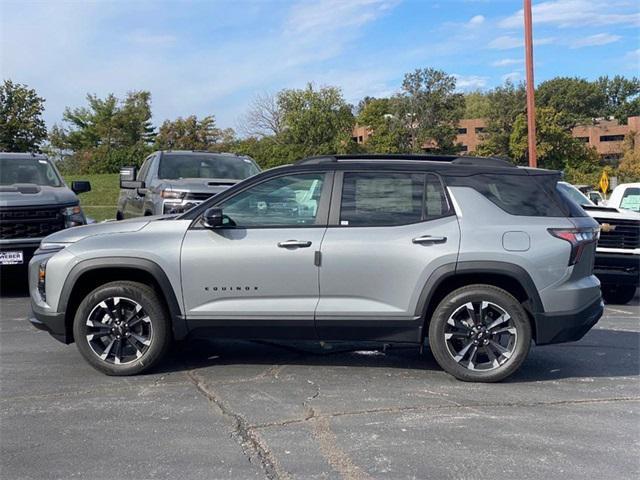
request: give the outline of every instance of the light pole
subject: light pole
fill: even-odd
[[[537,167],[536,136],[534,84],[533,49],[532,20],[532,11],[531,0],[524,0],[523,8],[524,12],[525,55],[526,71],[527,118],[528,128],[528,139],[529,167]]]

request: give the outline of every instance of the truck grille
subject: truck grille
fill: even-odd
[[[64,218],[59,208],[24,208],[20,209],[14,209],[0,210],[0,239],[4,240],[28,238],[38,238],[43,237],[60,230],[64,229]]]
[[[599,218],[595,218],[601,225],[600,238],[598,242],[598,247],[609,248],[631,249],[640,248],[640,221],[636,220],[607,219]],[[610,230],[606,232],[607,227],[602,227],[609,224]]]

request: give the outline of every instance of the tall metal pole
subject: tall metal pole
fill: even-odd
[[[529,167],[537,167],[536,134],[535,111],[533,53],[532,16],[531,0],[524,0],[523,10],[524,10],[525,51],[526,69],[526,83],[527,105],[528,141],[529,163]]]

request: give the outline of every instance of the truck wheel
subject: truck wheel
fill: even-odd
[[[74,319],[73,331],[76,344],[83,357],[96,369],[108,375],[134,375],[150,369],[159,362],[170,346],[171,336],[169,316],[161,300],[152,288],[144,284],[127,281],[116,281],[100,286],[87,295],[79,306]]]
[[[124,219],[124,217],[122,213],[123,212],[117,211],[116,214],[116,220],[119,221]]]
[[[460,380],[478,382],[496,382],[504,379],[514,373],[520,366],[527,356],[531,340],[531,326],[526,313],[518,300],[507,292],[494,286],[478,284],[460,288],[447,295],[436,308],[429,327],[429,345],[438,364],[447,372]]]
[[[602,285],[602,292],[604,300],[608,304],[615,304],[624,305],[631,301],[635,296],[637,287],[633,285]]]

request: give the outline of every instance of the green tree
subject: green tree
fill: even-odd
[[[327,154],[353,151],[357,147],[351,138],[351,132],[355,122],[351,106],[346,103],[339,88],[335,87],[323,87],[315,90],[312,84],[308,84],[305,89],[289,89],[281,91],[278,95],[278,104],[282,113],[283,136],[284,142],[294,147],[301,156],[320,154]]]
[[[416,70],[405,75],[401,93],[393,98],[394,113],[406,135],[407,143],[401,146],[403,150],[422,151],[425,144],[430,144],[433,148],[442,152],[456,152],[454,143],[457,132],[457,125],[464,114],[464,98],[462,94],[456,92],[456,78],[442,71],[430,68]]]
[[[392,112],[394,109],[394,100],[386,98],[382,98],[378,99],[369,97],[366,102],[362,103],[359,114],[356,121],[360,125],[369,127],[372,132],[364,147],[368,152],[377,153],[400,153],[402,150],[402,145],[407,142],[403,137],[403,132],[402,127],[396,116]]]
[[[15,84],[10,80],[5,80],[0,87],[0,151],[15,152],[24,152],[39,151],[41,143],[46,139],[47,133],[45,123],[42,117],[45,100],[37,95],[36,91],[21,84]]]
[[[541,107],[550,107],[557,111],[565,114],[563,118],[567,123],[566,127],[571,127],[578,123],[590,120],[592,118],[600,116],[605,109],[606,99],[602,89],[596,84],[580,78],[562,77],[557,77],[541,83],[536,90],[536,104]]]
[[[156,139],[155,147],[162,150],[166,149],[187,150],[203,150],[218,151],[226,145],[230,144],[235,139],[235,132],[231,129],[219,129],[216,125],[214,116],[212,115],[199,119],[194,115],[184,118],[180,117],[173,121],[165,120],[159,129]]]
[[[618,172],[619,180],[625,183],[636,182],[640,182],[640,145],[637,144],[637,132],[631,132],[626,135],[624,144],[623,145],[623,151],[624,153],[619,165]]]
[[[487,117],[487,124],[483,136],[483,140],[476,153],[483,155],[491,155],[508,157],[510,154],[510,139],[514,123],[517,117],[525,112],[526,100],[526,92],[523,84],[516,85],[509,81],[503,85],[497,87],[486,94],[487,99],[489,106]]]
[[[112,94],[102,99],[94,95],[87,95],[88,107],[67,108],[63,115],[63,125],[55,125],[50,132],[50,140],[52,147],[62,152],[72,152],[62,163],[63,170],[75,170],[79,173],[116,173],[121,166],[129,164],[139,164],[150,151],[154,133],[151,120],[150,93],[145,91],[128,92],[125,99],[121,101]]]
[[[599,167],[599,157],[595,149],[572,137],[570,130],[566,126],[568,121],[566,113],[557,111],[550,107],[542,107],[536,110],[536,142],[538,163],[539,167],[558,170],[573,169],[587,173],[596,171]],[[528,162],[528,132],[526,115],[522,113],[516,118],[510,140],[510,150],[512,158],[519,164],[524,165]]]
[[[490,116],[491,112],[491,103],[489,97],[486,93],[479,90],[467,93],[464,95],[465,103],[465,110],[463,118],[467,119],[486,118]]]
[[[640,115],[640,80],[636,77],[629,79],[619,75],[612,78],[605,76],[600,77],[595,83],[602,93],[605,100],[604,108],[599,115],[605,117],[614,116],[620,123],[627,124],[627,117]]]

